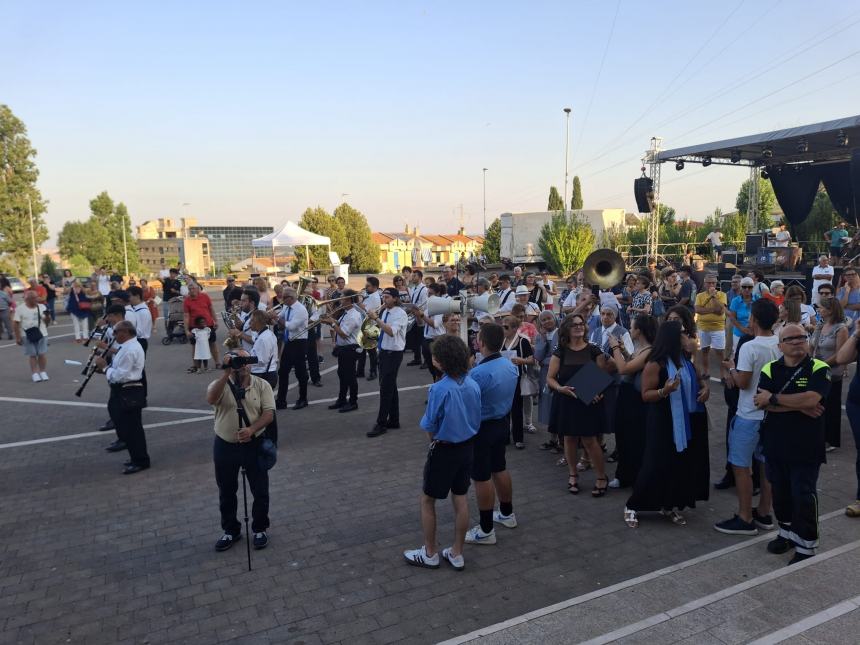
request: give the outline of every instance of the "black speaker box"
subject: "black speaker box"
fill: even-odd
[[[645,176],[637,178],[634,182],[634,194],[637,204],[638,212],[643,213],[651,213],[653,206],[652,202],[653,196],[653,182],[651,178]],[[650,193],[651,199],[648,198]]]

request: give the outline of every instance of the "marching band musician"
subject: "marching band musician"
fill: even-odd
[[[308,312],[304,305],[297,302],[297,294],[295,289],[288,288],[283,290],[284,306],[278,315],[278,326],[284,328],[283,339],[283,347],[278,374],[279,382],[276,400],[276,409],[286,409],[287,405],[286,399],[288,388],[290,371],[294,370],[299,383],[299,397],[293,407],[294,411],[308,406],[307,395],[308,372],[306,362],[308,335],[307,331],[308,321]]]
[[[427,313],[426,308],[415,312],[416,320],[421,320],[424,324],[423,330],[422,353],[425,363],[430,371],[434,383],[440,377],[440,373],[433,364],[430,346],[433,340],[438,336],[444,334],[444,328],[441,314],[430,316]],[[440,283],[434,283],[429,286],[430,293],[434,296],[449,299],[445,285]]]
[[[396,288],[391,287],[384,290],[383,301],[385,309],[380,317],[377,310],[370,310],[367,317],[376,321],[380,329],[378,348],[379,355],[380,399],[379,411],[376,424],[367,434],[368,437],[375,437],[385,433],[389,428],[394,429],[399,428],[399,401],[397,387],[397,376],[404,352],[407,321],[407,315],[403,308],[397,306],[399,302],[399,294]]]
[[[365,290],[367,294],[363,300],[362,305],[367,313],[371,311],[378,311],[382,305],[382,295],[379,289],[379,281],[377,277],[373,276],[369,276],[366,280]],[[360,353],[357,363],[357,377],[363,377],[365,373],[365,366],[366,358],[369,354],[370,360],[370,371],[366,380],[373,380],[377,378],[377,372],[378,354],[376,348]]]
[[[105,374],[110,385],[110,397],[108,403],[108,410],[117,430],[117,434],[127,447],[130,459],[126,464],[122,474],[134,474],[150,467],[150,458],[147,451],[146,440],[141,418],[141,412],[146,403],[143,387],[142,378],[145,362],[145,354],[142,347],[136,338],[136,331],[132,322],[123,320],[115,324],[113,331],[118,347],[109,368],[105,358],[96,355],[94,362],[98,369]]]
[[[356,362],[358,358],[358,336],[363,320],[361,314],[353,305],[357,296],[356,292],[351,289],[345,289],[339,302],[340,313],[336,320],[332,315],[325,319],[331,326],[335,334],[335,350],[338,363],[337,373],[339,381],[339,391],[337,400],[327,407],[331,409],[336,409],[343,414],[357,409],[358,383],[356,373]]]
[[[253,311],[258,310],[259,302],[259,292],[254,289],[244,289],[239,301],[239,318],[242,322],[242,329],[235,328],[228,330],[228,334],[233,338],[238,338],[241,343],[241,347],[250,354],[253,354],[252,350],[255,340],[255,336],[251,327],[251,315]]]
[[[511,276],[504,274],[498,277],[499,288],[498,294],[500,299],[500,305],[498,313],[509,313],[516,301],[515,295],[511,287]]]
[[[411,313],[415,316],[416,322],[412,329],[407,332],[407,348],[412,350],[414,355],[413,360],[406,364],[408,366],[422,365],[422,345],[424,328],[423,319],[419,317],[418,311],[422,309],[426,303],[429,296],[428,289],[423,283],[423,272],[418,269],[410,271],[409,296],[409,303],[411,306]]]
[[[125,305],[115,304],[111,304],[106,308],[104,317],[98,324],[98,326],[105,325],[99,341],[96,345],[96,349],[106,349],[111,340],[114,338],[113,329],[117,323],[125,320],[126,310]],[[109,452],[118,452],[126,449],[126,445],[117,432],[117,439],[104,449]],[[113,419],[109,418],[102,426],[97,429],[100,431],[107,431],[116,429]],[[116,349],[110,349],[109,357],[116,353]]]

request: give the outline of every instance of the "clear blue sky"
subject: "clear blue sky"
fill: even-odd
[[[616,1],[568,2],[179,3],[47,2],[5,4],[0,54],[4,63],[0,97],[26,124],[39,154],[40,188],[50,203],[47,221],[54,235],[66,220],[88,216],[88,199],[105,189],[128,205],[134,222],[182,214],[182,204],[204,224],[257,223],[277,226],[317,203],[331,211],[345,192],[375,230],[400,230],[407,221],[430,233],[456,228],[462,202],[468,231],[482,229],[482,168],[487,166],[487,220],[505,211],[544,210],[549,185],[564,186],[564,106],[572,106],[571,173],[581,175],[586,208],[619,207],[636,210],[631,191],[642,153],[655,133],[671,148],[860,113],[860,54],[819,70],[860,50],[860,5],[832,0],[730,0],[720,3],[622,0],[616,16]],[[729,211],[746,172],[736,168],[687,169],[681,174],[666,165],[662,197],[682,215],[701,220],[717,206]]]

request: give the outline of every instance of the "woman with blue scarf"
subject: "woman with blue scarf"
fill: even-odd
[[[637,513],[645,511],[659,512],[680,526],[687,523],[679,511],[688,507],[693,508],[700,496],[697,492],[701,465],[695,448],[702,440],[707,441],[707,419],[703,403],[709,391],[701,387],[699,376],[684,350],[681,322],[667,319],[660,327],[642,376],[642,398],[646,405],[646,445],[643,463],[624,511],[625,522],[632,528],[638,527]]]

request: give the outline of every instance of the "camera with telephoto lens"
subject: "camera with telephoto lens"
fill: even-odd
[[[247,365],[250,365],[258,363],[258,357],[254,356],[239,356],[232,354],[226,354],[222,362],[222,369],[232,369],[237,370]]]

